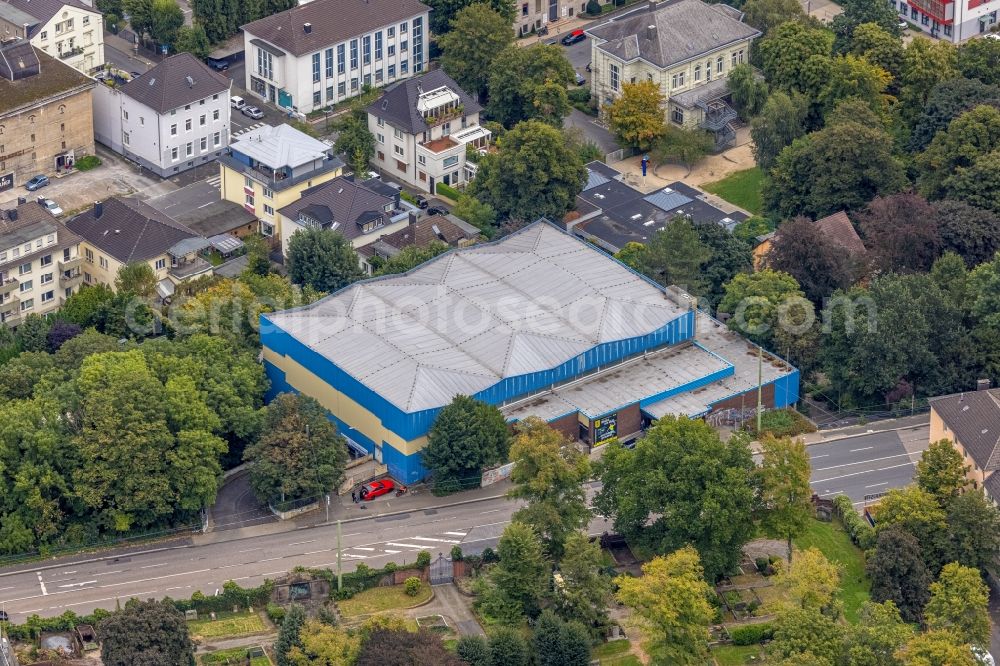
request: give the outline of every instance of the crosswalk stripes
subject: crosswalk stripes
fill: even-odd
[[[258,129],[266,124],[262,122],[258,122],[244,129],[239,131],[232,134],[232,139],[236,139],[245,134],[252,131]]]
[[[206,182],[217,189],[221,188],[221,176],[216,175],[210,178],[206,179]]]

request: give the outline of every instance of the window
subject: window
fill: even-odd
[[[214,100],[218,100],[218,94],[214,94],[212,98]]]
[[[716,60],[716,72],[720,74],[723,73],[724,61],[723,57],[719,56]]]
[[[40,283],[44,285],[53,282],[53,273],[48,273],[43,275],[42,275],[40,279]]]
[[[185,130],[187,131],[191,131],[192,129],[192,118],[191,120],[190,118],[185,120]]]
[[[620,71],[618,65],[612,63],[609,66],[609,83],[612,89],[616,91],[619,90],[620,84]]]
[[[671,117],[672,121],[682,126],[684,122],[684,115],[682,110],[677,107],[673,107]]]
[[[202,137],[200,140],[200,150],[204,152],[207,148],[207,137]]]
[[[363,82],[365,86],[370,86],[371,84],[371,74],[365,74],[363,78]]]
[[[358,41],[359,40],[355,39],[350,41],[350,68],[353,70],[358,68]]]
[[[744,61],[744,50],[742,49],[738,51],[738,62],[742,64]]]
[[[252,194],[245,194],[245,205],[251,208],[253,208],[255,204],[254,203],[254,195]]]
[[[442,124],[442,136],[446,136],[450,135],[451,131],[450,122],[446,122]]]
[[[191,156],[193,153],[193,143],[189,141],[186,145],[186,156]]]
[[[407,33],[408,26],[407,22],[404,22],[399,25],[399,31],[400,35]]]
[[[20,283],[19,287],[20,293],[24,293],[32,290],[33,286],[33,280],[25,280]]]
[[[202,114],[199,119],[199,125],[203,127],[206,123],[206,115]]]
[[[262,49],[257,49],[257,74],[267,79],[273,79],[273,62],[272,55]]]
[[[451,156],[444,159],[443,164],[444,167],[452,167],[458,164],[459,158],[458,156]]]
[[[375,33],[375,57],[376,61],[382,59],[383,55],[383,34],[380,30],[380,32]]]
[[[377,122],[377,127],[384,127],[384,119],[381,117],[377,117],[376,123]]]
[[[44,303],[51,302],[54,298],[54,291],[50,291],[43,293],[40,300]]]
[[[403,132],[398,128],[394,128],[394,137],[397,139],[402,140],[404,137]]]
[[[334,52],[332,47],[325,50],[325,78],[332,78],[334,74]]]
[[[84,26],[88,26],[90,21],[90,17],[85,15],[82,19],[82,25]]]
[[[178,160],[178,149],[177,147],[173,147],[172,149],[171,147],[171,157],[172,161],[174,161]]]
[[[712,81],[712,64],[710,60],[705,62],[705,69],[706,81]]]
[[[123,132],[123,141],[124,145],[130,145],[130,136],[128,132]]]
[[[123,108],[122,113],[123,119],[128,120],[129,116],[128,111],[124,109]],[[33,121],[33,115],[32,117],[32,123]]]
[[[220,118],[220,111],[217,109],[213,111],[213,122],[219,120]]]
[[[184,110],[186,111],[191,109],[191,105],[189,104],[187,105],[185,105]]]
[[[399,50],[402,54],[408,50],[408,44],[407,40],[401,40],[399,46]]]
[[[671,88],[674,89],[684,87],[685,83],[685,76],[684,71],[676,74],[672,75],[671,84]]]
[[[317,106],[321,105],[322,101],[322,92],[318,90],[313,92],[313,106]]]
[[[265,198],[272,199],[274,198],[274,193],[272,189],[266,187],[264,188],[263,189],[263,195]]]
[[[387,38],[391,39],[395,37],[395,26],[391,26],[387,28]]]
[[[329,102],[333,100],[334,98],[334,87],[331,85],[326,88],[326,101]]]
[[[701,80],[701,66],[700,64],[695,66],[694,71],[694,81],[696,82],[700,82]]]
[[[423,165],[427,164],[426,163],[426,157],[423,155],[418,155],[418,164]]]
[[[355,77],[351,79],[351,90],[354,91],[358,90],[359,86],[359,82],[358,78]]]
[[[399,67],[400,75],[404,75],[408,73],[408,62],[407,60],[403,60],[402,62],[401,60]]]
[[[345,45],[340,43],[337,47],[337,70],[338,74],[345,74]]]
[[[321,78],[320,59],[320,53],[314,53],[311,58],[312,64],[312,79],[314,83],[319,82]]]
[[[372,43],[370,34],[363,37],[363,64],[367,65],[371,63],[371,49]]]
[[[390,79],[396,77],[396,69],[395,65],[390,64],[387,70],[387,75]],[[390,50],[393,48],[390,44]],[[390,52],[390,57],[392,54]]]
[[[40,266],[45,267],[52,265],[52,255],[46,255],[40,259]],[[39,245],[42,243],[39,241]]]
[[[245,176],[245,180],[244,184],[245,188],[250,189],[252,190],[254,186],[254,181],[250,178]]]
[[[385,143],[384,139],[384,135],[380,133],[376,133],[376,138],[378,142],[378,143],[383,144]]]
[[[46,238],[46,244],[51,244],[55,242],[55,235],[53,234],[49,234]]]
[[[946,36],[951,36],[952,34],[952,25],[948,24],[944,24],[943,31]]]
[[[32,265],[31,262],[20,265],[18,270],[20,275],[26,275],[31,273],[32,269]],[[26,251],[30,251],[30,244],[29,247]]]
[[[395,56],[395,44],[390,44],[388,47],[388,55],[390,58]]]
[[[85,249],[85,260],[89,263],[93,263],[94,258],[93,251],[90,249]]]
[[[266,204],[264,204],[263,209],[264,207],[264,212],[268,215],[269,215],[273,216],[275,211],[274,210],[270,205]]]
[[[40,34],[40,39],[42,40],[46,40],[47,38],[47,31],[42,31]]]
[[[20,304],[20,308],[22,312],[30,310],[33,308],[33,299],[25,299],[27,300],[22,300]]]
[[[156,260],[155,265],[156,270],[162,270],[164,269],[166,265],[166,260],[163,258],[161,258]]]
[[[404,156],[404,151],[402,147],[398,145],[394,145],[394,151],[395,155],[400,156]]]
[[[337,88],[337,92],[338,96],[342,97],[346,95],[346,82],[339,82]]]
[[[735,68],[737,66],[738,62],[738,57],[737,52],[733,52],[731,55],[731,67]]]
[[[382,82],[384,77],[384,74],[382,69],[378,69],[375,74],[375,77],[376,83]]]
[[[98,257],[99,260],[99,264],[101,268],[106,270],[109,266],[109,262],[108,261],[105,257],[101,256]]]

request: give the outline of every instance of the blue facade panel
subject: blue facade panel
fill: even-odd
[[[383,443],[382,448],[383,461],[386,465],[389,474],[395,479],[405,484],[414,484],[429,476],[429,471],[422,465],[420,452],[407,456],[388,444]]]

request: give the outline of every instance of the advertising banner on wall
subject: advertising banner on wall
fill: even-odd
[[[617,437],[617,412],[594,421],[594,426],[595,434],[594,445],[599,444],[610,439]]]

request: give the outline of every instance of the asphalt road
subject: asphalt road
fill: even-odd
[[[928,444],[928,426],[924,425],[904,430],[877,432],[810,446],[808,450],[812,467],[811,482],[816,493],[823,497],[846,494],[859,506],[865,503],[865,497],[886,492],[890,488],[905,486],[912,481],[915,471],[915,464]]]

